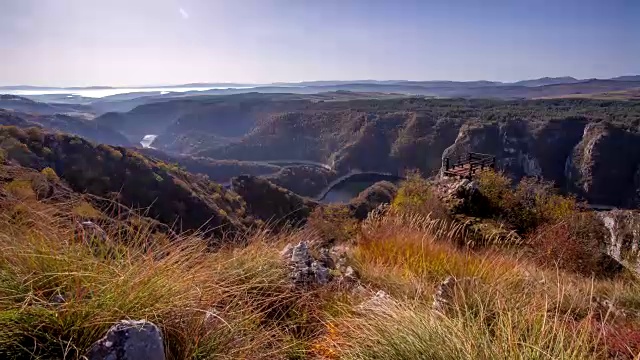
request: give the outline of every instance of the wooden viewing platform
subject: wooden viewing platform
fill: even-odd
[[[451,176],[463,178],[470,178],[478,172],[487,169],[496,169],[496,157],[492,155],[479,153],[470,152],[466,155],[452,161],[449,157],[444,159],[443,168],[443,172],[445,176]]]

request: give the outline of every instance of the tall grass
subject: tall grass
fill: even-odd
[[[344,359],[582,359],[633,358],[640,349],[632,348],[611,352],[612,338],[602,329],[614,325],[611,314],[598,314],[590,299],[597,294],[613,299],[620,298],[631,300],[638,282],[602,281],[539,268],[515,252],[495,251],[475,251],[455,246],[455,238],[461,234],[457,228],[425,218],[391,215],[369,220],[354,254],[361,274],[368,285],[388,291],[394,300],[385,303],[385,310],[357,311],[345,310],[341,316],[334,317],[327,327],[329,334],[324,341],[324,348]],[[459,281],[445,313],[432,307],[432,297],[437,284],[449,276],[455,276]]]
[[[275,232],[262,228],[215,248],[196,234],[186,236],[164,235],[133,214],[127,219],[89,211],[81,213],[103,223],[109,240],[83,235],[77,231],[78,209],[84,199],[71,197],[66,203],[50,203],[0,189],[0,358],[78,359],[114,323],[123,319],[147,319],[159,325],[164,335],[168,359],[552,359],[633,359],[640,351],[640,333],[635,315],[640,311],[640,282],[633,276],[597,280],[550,266],[541,267],[514,248],[475,249],[465,246],[468,233],[466,225],[396,209],[377,212],[353,231],[353,238],[340,245],[347,251],[348,261],[360,275],[360,286],[337,282],[323,287],[298,289],[290,283],[289,270],[278,252],[285,244],[314,239],[323,244],[320,229],[287,230]],[[436,286],[450,275],[460,280],[445,310],[432,308]],[[379,308],[364,310],[358,305],[380,289],[392,297]],[[606,298],[632,314],[623,318],[591,303],[594,297]]]
[[[496,293],[479,295],[468,294],[467,304],[458,304],[453,316],[440,316],[422,304],[394,303],[389,311],[371,313],[363,317],[342,319],[337,328],[342,329],[342,341],[336,344],[345,359],[511,359],[590,359],[601,358],[602,354],[596,351],[597,337],[586,323],[570,326],[563,315],[544,308],[534,312],[530,307],[515,308],[518,304],[501,304],[495,297],[503,295]]]
[[[113,323],[123,319],[147,319],[159,325],[164,333],[168,356],[172,359],[197,358],[281,358],[305,354],[305,337],[312,335],[315,319],[312,308],[314,292],[301,292],[290,286],[286,269],[263,231],[252,237],[246,247],[209,251],[206,242],[196,237],[183,237],[171,242],[162,240],[152,247],[147,243],[152,231],[119,231],[110,235],[110,242],[100,242],[96,239],[80,239],[74,235],[73,219],[57,218],[46,211],[34,212],[25,210],[19,223],[5,212],[0,216],[0,353],[6,358],[79,358]]]
[[[381,216],[370,217],[363,225],[363,230],[353,256],[360,271],[367,280],[378,286],[386,287],[393,292],[402,292],[407,295],[429,298],[433,292],[433,286],[448,276],[467,277],[478,277],[492,281],[515,270],[517,261],[490,251],[479,253],[457,245],[462,242],[466,235],[466,227],[461,224],[414,214],[399,213],[392,210]]]

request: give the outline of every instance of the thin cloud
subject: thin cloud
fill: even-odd
[[[181,15],[185,20],[189,18],[189,14],[188,13],[185,9],[181,8],[179,8],[179,11]]]

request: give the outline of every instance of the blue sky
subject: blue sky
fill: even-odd
[[[367,79],[458,80],[498,80],[507,81],[546,76],[605,77],[640,73],[640,1],[634,0],[337,0],[0,0],[0,85],[21,84],[66,86],[174,84],[192,82],[239,82],[262,83],[283,81]]]

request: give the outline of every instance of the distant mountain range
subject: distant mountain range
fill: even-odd
[[[406,80],[329,80],[294,82],[279,82],[267,84],[233,83],[192,83],[172,85],[130,86],[99,86],[77,87],[60,87],[44,86],[14,85],[0,86],[0,90],[97,90],[116,89],[120,88],[144,90],[150,88],[160,88],[164,89],[181,88],[234,88],[249,87],[253,88],[270,87],[314,87],[337,86],[353,84],[382,85],[413,85],[425,87],[473,87],[510,85],[517,86],[525,86],[529,87],[562,84],[569,84],[597,80],[630,81],[640,81],[640,75],[627,75],[604,79],[578,79],[569,76],[557,77],[545,77],[511,82],[489,81],[485,80],[469,81],[429,80],[424,81]]]
[[[591,79],[583,80],[570,77],[550,77],[506,83],[487,81],[423,81],[396,80],[314,81],[295,83],[281,83],[265,85],[257,85],[230,83],[199,83],[149,88],[114,88],[99,86],[83,88],[50,88],[29,86],[7,87],[0,87],[0,108],[9,109],[22,112],[42,114],[66,114],[87,119],[110,112],[127,112],[142,105],[178,100],[189,102],[205,102],[220,95],[235,95],[239,94],[273,96],[288,94],[294,99],[304,98],[311,101],[328,101],[415,96],[416,97],[514,100],[564,97],[595,98],[617,100],[637,100],[637,95],[640,90],[640,75],[618,76],[611,79]]]

